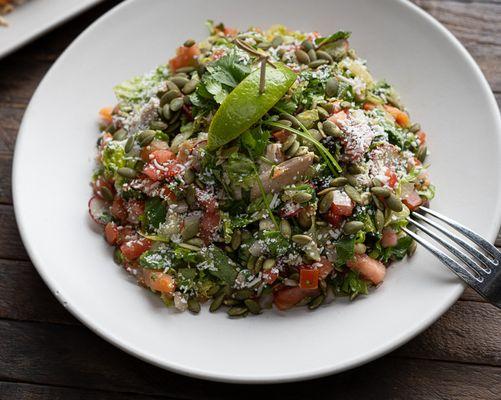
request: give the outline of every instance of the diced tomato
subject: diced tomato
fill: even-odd
[[[149,145],[142,148],[141,151],[140,155],[142,160],[146,162],[150,162],[150,158],[149,155],[157,150],[165,150],[169,147],[167,143],[163,141],[155,139],[149,144]]]
[[[335,228],[339,228],[344,220],[346,218],[342,216],[337,214],[336,214],[330,209],[328,213],[325,216],[325,218],[329,224],[333,226]]]
[[[176,57],[172,58],[169,62],[170,68],[174,72],[179,68],[196,65],[196,58],[201,52],[196,44],[190,47],[183,46],[179,47],[176,51]]]
[[[280,310],[285,310],[289,309],[293,307],[306,297],[315,295],[319,292],[315,289],[303,289],[299,287],[290,287],[278,291],[274,293],[274,298],[273,300],[276,307]]]
[[[373,103],[369,102],[365,102],[363,105],[363,109],[367,111],[372,110],[377,106]]]
[[[146,175],[147,177],[153,181],[159,181],[164,179],[165,177],[163,172],[152,164],[148,162],[143,168],[142,173]]]
[[[333,202],[330,208],[333,214],[343,216],[349,216],[353,213],[354,204],[350,197],[343,191],[339,190],[335,190],[334,193]]]
[[[127,219],[130,223],[135,224],[139,223],[139,217],[144,214],[144,211],[145,205],[144,201],[132,199],[128,201],[126,205],[126,209],[128,214]]]
[[[389,169],[387,169],[385,173],[385,174],[388,178],[388,186],[394,188],[398,181],[398,178],[395,172]]]
[[[220,215],[219,211],[215,210],[206,211],[202,216],[200,220],[200,224],[199,233],[200,237],[206,245],[212,243],[214,235],[218,228],[220,223]]]
[[[217,209],[217,203],[216,199],[214,195],[208,191],[197,188],[195,190],[195,195],[198,202],[200,206],[201,207],[208,211],[213,211]]]
[[[174,278],[170,275],[162,272],[145,269],[143,269],[143,276],[145,285],[154,290],[162,293],[169,294],[174,293],[176,287]]]
[[[388,105],[384,105],[384,107],[389,114],[391,114],[397,123],[399,125],[403,127],[408,127],[410,123],[410,119],[408,114],[405,112],[395,107]]]
[[[269,285],[273,284],[275,282],[279,275],[279,271],[277,268],[273,268],[269,270],[263,270],[262,275],[263,280]]]
[[[142,238],[134,240],[125,242],[119,247],[124,256],[130,261],[137,259],[137,258],[151,247],[151,241],[145,238]]]
[[[418,139],[418,140],[421,145],[425,143],[426,141],[427,136],[425,132],[421,130],[419,131],[418,131],[416,135]]]
[[[104,107],[99,110],[99,114],[102,120],[103,124],[109,125],[112,121],[112,117],[113,107]]]
[[[384,264],[377,260],[373,259],[366,254],[355,254],[354,259],[347,262],[347,266],[352,269],[358,271],[362,277],[369,280],[376,285],[382,282],[385,276],[386,268]]]
[[[389,247],[393,247],[396,246],[398,240],[396,232],[394,230],[387,228],[385,228],[382,233],[381,245],[385,248]]]
[[[112,204],[111,209],[111,214],[116,218],[122,221],[126,220],[127,216],[127,211],[126,209],[124,200],[120,197],[115,197]]]
[[[300,276],[299,287],[302,289],[318,289],[319,274],[319,270],[311,267],[311,266],[300,267]]]
[[[401,201],[412,211],[419,207],[422,204],[423,200],[415,190],[406,195],[407,196]]]
[[[101,198],[104,198],[101,191],[102,188],[105,187],[113,194],[114,192],[114,188],[111,182],[108,181],[100,177],[94,181],[92,185],[94,193]]]
[[[348,115],[345,111],[341,110],[342,111],[337,112],[327,119],[332,122],[333,122],[337,125],[340,125],[341,121],[347,120],[348,119]]]
[[[165,173],[166,177],[174,177],[180,174],[184,170],[183,166],[176,161],[175,160],[171,160],[166,163],[162,165],[166,169]]]
[[[116,242],[117,245],[121,245],[126,242],[137,238],[137,234],[135,230],[130,226],[117,226],[117,234],[118,234]]]
[[[226,36],[236,36],[238,32],[238,30],[234,28],[226,27],[226,25],[223,31]]]
[[[175,154],[171,151],[167,149],[157,149],[159,150],[155,150],[150,153],[149,158],[150,160],[154,160],[161,164],[166,163],[167,161],[175,159]]]
[[[332,263],[327,259],[327,258],[323,257],[322,258],[319,262],[314,263],[313,266],[316,267],[319,272],[319,279],[322,280],[327,278],[332,271],[333,269]]]
[[[114,245],[117,241],[119,235],[117,225],[113,222],[109,222],[105,227],[105,236],[106,240],[110,245]]]

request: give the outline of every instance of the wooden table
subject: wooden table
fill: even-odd
[[[108,1],[80,16],[49,34],[0,61],[0,399],[126,399],[143,400],[160,398],[179,399],[254,399],[268,395],[293,399],[325,398],[354,399],[501,399],[501,313],[468,289],[456,304],[429,329],[396,351],[376,361],[351,371],[317,380],[284,385],[242,386],[215,383],[192,379],[162,370],[129,356],[98,337],[74,318],[58,303],[42,281],[31,263],[19,238],[14,218],[10,186],[11,163],[15,140],[24,111],[36,87],[50,66],[74,38],[94,20],[119,1]],[[447,26],[465,45],[482,68],[497,98],[501,104],[501,0],[452,1],[414,0]]]

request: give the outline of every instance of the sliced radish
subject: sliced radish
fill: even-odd
[[[91,217],[95,222],[99,224],[104,225],[110,220],[110,215],[109,210],[110,204],[104,200],[97,196],[93,196],[89,201],[88,204],[89,213]]]
[[[391,229],[386,228],[383,231],[381,242],[382,247],[386,248],[389,247],[393,247],[397,245],[398,240],[396,232]]]

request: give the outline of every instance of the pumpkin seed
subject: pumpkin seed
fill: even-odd
[[[416,133],[420,131],[421,129],[421,125],[418,123],[414,123],[414,125],[413,123],[409,129],[411,132]]]
[[[424,145],[420,145],[417,152],[417,159],[422,162],[424,162],[427,156],[427,147]]]
[[[286,151],[296,142],[297,136],[296,134],[292,134],[290,135],[289,135],[285,142],[282,145],[282,151]]]
[[[237,250],[240,246],[242,239],[241,231],[239,230],[235,230],[232,236],[230,244],[232,249],[235,250]]]
[[[162,121],[152,121],[150,125],[150,129],[153,130],[158,130],[162,131],[166,129],[168,126],[168,124]]]
[[[223,302],[224,298],[226,294],[224,292],[215,297],[211,304],[209,308],[209,311],[212,313],[218,310],[221,306]]]
[[[296,128],[300,126],[300,123],[298,119],[292,115],[288,114],[281,114],[280,117],[284,119],[289,120],[292,124],[292,126]]]
[[[354,247],[354,250],[356,254],[365,254],[366,250],[367,250],[366,246],[362,243],[356,243]]]
[[[300,146],[300,144],[298,141],[294,141],[290,147],[286,152],[286,155],[290,158],[296,155],[297,152]]]
[[[320,66],[325,65],[329,63],[327,60],[325,60],[319,59],[321,60],[316,60],[309,63],[308,66],[310,68],[314,69],[319,67]]]
[[[256,263],[257,259],[257,257],[251,255],[247,261],[246,266],[249,270],[253,271],[255,263]]]
[[[306,230],[310,228],[312,224],[312,216],[311,212],[307,209],[303,208],[299,213],[297,219],[299,224],[302,228]]]
[[[196,314],[197,314],[200,312],[201,308],[200,303],[194,298],[190,298],[188,301],[188,310],[193,313]]]
[[[124,149],[125,153],[129,153],[133,148],[134,144],[134,136],[130,136],[125,144]]]
[[[152,142],[156,135],[155,131],[151,130],[146,130],[141,132],[138,136],[138,142],[141,147],[144,147],[148,145]]]
[[[244,316],[248,311],[247,308],[243,307],[235,306],[230,308],[229,308],[227,312],[229,316],[236,317]]]
[[[229,306],[234,306],[239,304],[241,303],[237,300],[231,299],[225,299],[223,302],[224,305]]]
[[[168,121],[171,119],[172,115],[172,113],[170,109],[170,105],[169,104],[165,104],[161,109],[161,113],[164,118]]]
[[[276,36],[272,39],[271,44],[273,47],[277,47],[281,45],[283,43],[283,39],[282,36]]]
[[[317,195],[321,197],[322,196],[323,196],[332,191],[336,190],[336,188],[334,187],[328,187],[318,192]]]
[[[196,251],[200,251],[202,249],[198,246],[196,246],[186,243],[179,243],[178,246],[184,248],[188,250]]]
[[[377,178],[373,178],[372,181],[372,185],[378,187],[384,186],[383,185],[383,183]]]
[[[232,297],[237,300],[244,300],[252,297],[254,293],[254,291],[249,289],[242,289],[233,293]]]
[[[348,174],[345,174],[346,179],[347,179],[349,184],[354,187],[356,187],[360,184],[359,183],[356,177],[356,176],[346,173]]]
[[[361,196],[361,204],[364,205],[368,205],[370,202],[372,195],[368,192],[363,192]]]
[[[171,111],[175,112],[179,111],[182,107],[184,103],[184,99],[179,97],[174,99],[170,102],[170,107]]]
[[[304,203],[309,201],[312,199],[312,195],[309,193],[301,191],[295,191],[297,192],[293,194],[292,199],[294,202],[299,203]]]
[[[316,61],[317,59],[317,55],[314,49],[309,49],[307,53],[311,61]]]
[[[287,125],[285,126],[290,127],[292,126],[292,122],[290,120],[284,119],[280,119],[282,120],[278,120],[277,122],[282,125]],[[276,127],[273,129],[280,130],[283,128]]]
[[[308,51],[314,48],[313,44],[312,42],[308,40],[304,40],[301,44],[301,48],[306,51]]]
[[[384,211],[385,209],[385,205],[377,196],[373,195],[372,194],[372,199],[374,203],[378,209]]]
[[[196,43],[193,39],[189,39],[185,41],[183,45],[185,46],[183,47],[192,47]]]
[[[417,244],[415,240],[412,240],[412,241],[407,250],[407,255],[410,257],[412,257],[414,254],[417,248]]]
[[[185,67],[181,67],[176,69],[176,72],[179,73],[190,73],[194,71],[195,71],[196,68],[192,66],[187,66]]]
[[[331,187],[330,189],[332,189],[324,195],[321,200],[319,204],[319,212],[323,214],[329,211],[334,199],[334,191]]]
[[[385,198],[389,197],[391,193],[391,191],[389,188],[383,187],[372,187],[370,190],[374,195],[379,196]]]
[[[123,128],[119,128],[113,135],[113,140],[120,141],[125,140],[127,137],[127,133]]]
[[[328,97],[333,97],[337,96],[339,84],[337,79],[335,78],[331,78],[326,82],[325,93],[326,93]]]
[[[199,82],[197,79],[193,79],[184,85],[184,86],[182,90],[183,93],[187,95],[190,94],[194,92]]]
[[[264,269],[262,270],[268,271],[272,269],[276,264],[276,260],[272,258],[271,258],[264,260],[262,268]]]
[[[207,291],[207,295],[209,296],[213,296],[217,294],[219,292],[220,288],[218,285],[213,285],[215,286],[211,286]]]
[[[188,78],[181,76],[175,76],[170,79],[171,83],[172,82],[180,89],[181,89],[190,81]]]
[[[332,103],[327,103],[319,105],[323,108],[330,114],[334,111],[334,104]],[[330,97],[332,97],[337,95],[337,87],[336,85],[336,90],[334,94]],[[333,83],[330,83],[331,87],[332,87]],[[330,79],[334,79],[336,78],[332,78]],[[330,80],[326,82],[328,83]],[[337,82],[337,80],[335,81]],[[335,84],[337,85],[337,83]]]
[[[113,201],[114,197],[113,194],[109,188],[105,186],[101,186],[99,190],[101,194],[104,199],[109,201]]]
[[[318,59],[322,59],[326,60],[330,63],[333,63],[334,61],[332,57],[326,52],[321,50],[318,50],[316,53],[316,55]]]
[[[262,256],[259,256],[254,265],[253,269],[256,274],[262,269],[264,261],[265,261],[265,257],[261,255]]]
[[[358,164],[350,164],[352,165],[348,166],[348,170],[350,173],[351,174],[356,174],[354,175],[360,174],[364,172],[364,170],[362,166]]]
[[[345,185],[344,189],[346,193],[353,201],[357,203],[361,203],[361,196],[359,192],[352,186],[348,184],[349,185]]]
[[[385,221],[385,219],[384,214],[380,209],[376,210],[375,219],[376,223],[376,227],[379,233],[380,232],[383,230]]]
[[[303,64],[308,64],[310,63],[310,59],[308,55],[305,51],[301,50],[296,50],[295,53],[298,63]]]
[[[204,245],[204,242],[199,238],[193,238],[188,240],[187,239],[186,243],[200,248]]]
[[[190,96],[184,96],[183,99],[183,104],[186,105],[191,105],[191,101]]]
[[[309,236],[302,234],[296,234],[291,237],[292,241],[296,243],[301,245],[305,245],[313,241],[313,239]]]
[[[290,224],[287,220],[283,219],[280,222],[280,231],[283,236],[290,239],[292,231]]]
[[[137,172],[134,169],[126,167],[122,167],[117,170],[117,173],[121,176],[125,178],[133,179],[134,178],[137,176]]]
[[[347,101],[343,101],[340,103],[340,107],[343,109],[349,108],[351,107],[351,103]]]
[[[172,89],[168,91],[161,97],[160,102],[160,106],[162,107],[166,104],[170,103],[173,99],[181,96],[181,93],[177,87],[175,88],[177,89]]]
[[[316,244],[312,241],[305,246],[304,251],[306,256],[312,260],[316,261],[320,261],[321,260],[321,256],[318,248]]]
[[[167,133],[171,133],[175,131],[180,127],[181,123],[179,120],[174,123],[169,125],[169,127],[164,131]]]
[[[183,177],[184,182],[187,184],[191,184],[194,182],[195,178],[195,173],[189,168],[185,170]]]
[[[197,235],[199,231],[199,227],[200,217],[195,215],[191,215],[193,216],[187,216],[184,220],[184,227],[181,233],[181,235],[184,241],[185,241],[192,238]]]
[[[310,150],[308,146],[299,146],[297,151],[294,154],[295,157],[302,156],[310,152]]]
[[[264,50],[268,50],[271,46],[272,48],[272,44],[270,42],[264,41],[260,43],[256,47]]]
[[[254,300],[250,299],[246,299],[244,302],[245,305],[250,312],[255,315],[260,314],[261,310],[261,305],[260,307],[259,303]]]
[[[396,196],[394,194],[390,194],[390,195],[386,200],[386,204],[390,210],[391,209],[393,211],[398,212],[402,211],[403,207],[402,201]]]
[[[314,310],[318,308],[324,301],[325,299],[325,295],[322,294],[314,298],[311,301],[308,305],[308,307],[310,310]]]
[[[326,135],[336,137],[340,137],[344,136],[342,130],[333,122],[329,120],[327,120],[323,122],[322,126],[324,131]]]
[[[348,221],[343,227],[343,233],[349,235],[357,233],[359,231],[364,228],[364,223],[360,221]]]
[[[338,177],[331,180],[330,185],[334,187],[340,187],[345,185],[348,183],[348,179],[344,177]]]

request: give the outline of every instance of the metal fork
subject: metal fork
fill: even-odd
[[[423,206],[418,209],[420,212],[413,211],[407,219],[410,225],[425,233],[445,248],[455,259],[438,248],[408,228],[402,228],[407,234],[432,253],[444,264],[448,267],[460,278],[487,300],[494,305],[501,309],[501,252],[493,245],[479,235],[457,222],[437,212]],[[428,227],[432,227],[461,247],[464,251],[460,250]],[[428,214],[438,220],[448,225],[457,232],[452,232],[424,214]]]

